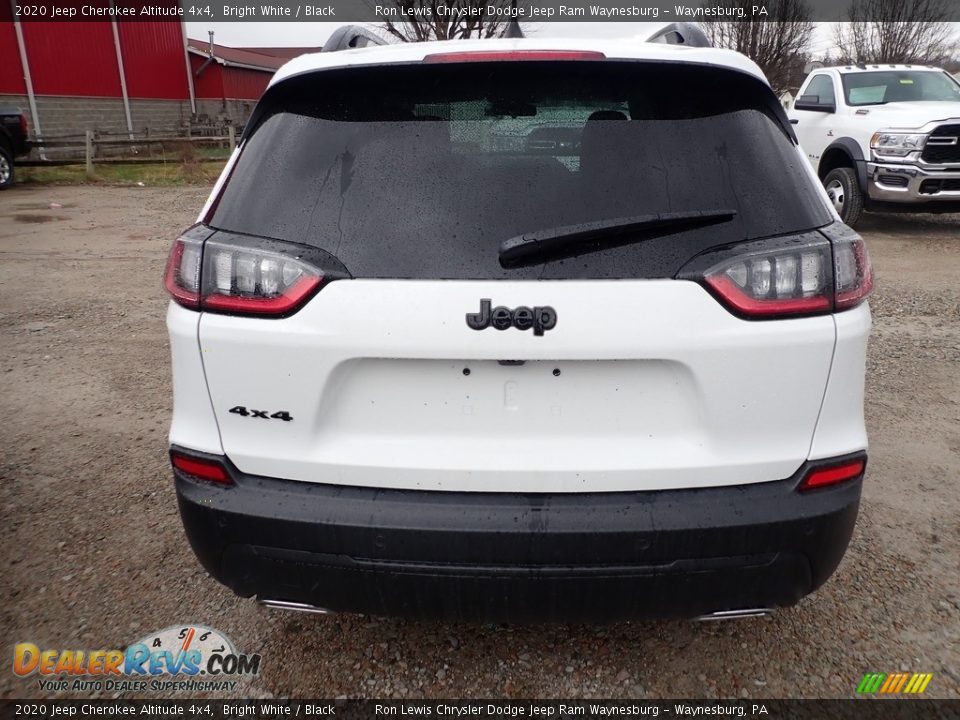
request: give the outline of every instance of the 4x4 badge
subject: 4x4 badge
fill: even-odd
[[[485,298],[480,300],[480,309],[478,313],[466,313],[466,323],[472,329],[480,331],[492,326],[498,330],[505,330],[511,326],[521,330],[533,329],[534,335],[541,336],[547,331],[553,329],[557,323],[557,313],[552,306],[542,306],[532,307],[522,306],[512,309],[502,306],[491,308],[492,303],[490,299]]]

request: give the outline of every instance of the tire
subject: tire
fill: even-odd
[[[6,189],[13,185],[14,179],[14,168],[13,157],[10,151],[4,146],[0,144],[0,190]]]
[[[858,221],[863,211],[864,197],[854,170],[848,167],[840,167],[830,171],[822,181],[830,200],[842,221],[850,227],[854,227]]]

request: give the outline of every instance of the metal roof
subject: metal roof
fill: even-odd
[[[320,52],[322,48],[321,46],[311,46],[309,47],[247,47],[243,48],[244,51],[251,52],[276,58],[282,58],[288,60],[299,56],[305,54]]]
[[[251,49],[247,48],[234,48],[217,44],[213,44],[213,59],[218,63],[225,66],[237,67],[273,73],[290,59],[291,55],[272,55],[262,52],[268,48]],[[193,54],[204,57],[210,57],[210,42],[188,39],[188,51]]]

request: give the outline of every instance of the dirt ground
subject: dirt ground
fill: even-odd
[[[208,192],[203,188],[80,187],[17,187],[0,195],[0,545],[3,601],[0,622],[6,660],[0,663],[0,697],[43,697],[36,680],[16,678],[8,664],[15,642],[31,641],[44,648],[120,648],[151,631],[191,621],[221,629],[244,651],[262,653],[262,673],[240,695],[328,697],[851,697],[864,672],[933,672],[927,696],[960,698],[960,217],[872,216],[861,225],[876,267],[875,324],[869,354],[867,409],[871,454],[861,514],[851,547],[833,580],[798,606],[761,619],[705,624],[686,622],[633,623],[604,627],[578,626],[516,627],[417,623],[357,616],[317,616],[270,613],[210,580],[195,560],[182,532],[165,452],[171,399],[161,277],[167,252],[176,232],[190,224]]]

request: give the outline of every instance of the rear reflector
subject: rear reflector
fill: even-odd
[[[233,485],[232,481],[223,465],[218,461],[196,458],[173,452],[171,456],[171,461],[174,467],[185,473],[194,477],[224,485]]]
[[[603,60],[607,58],[604,53],[596,51],[535,50],[516,50],[514,51],[473,51],[431,54],[424,57],[423,62],[428,63],[490,62],[495,61],[555,61],[578,60]]]
[[[819,467],[810,470],[798,486],[798,490],[804,491],[831,486],[857,478],[863,473],[865,466],[865,459],[859,458],[852,460],[845,461],[839,464]]]

